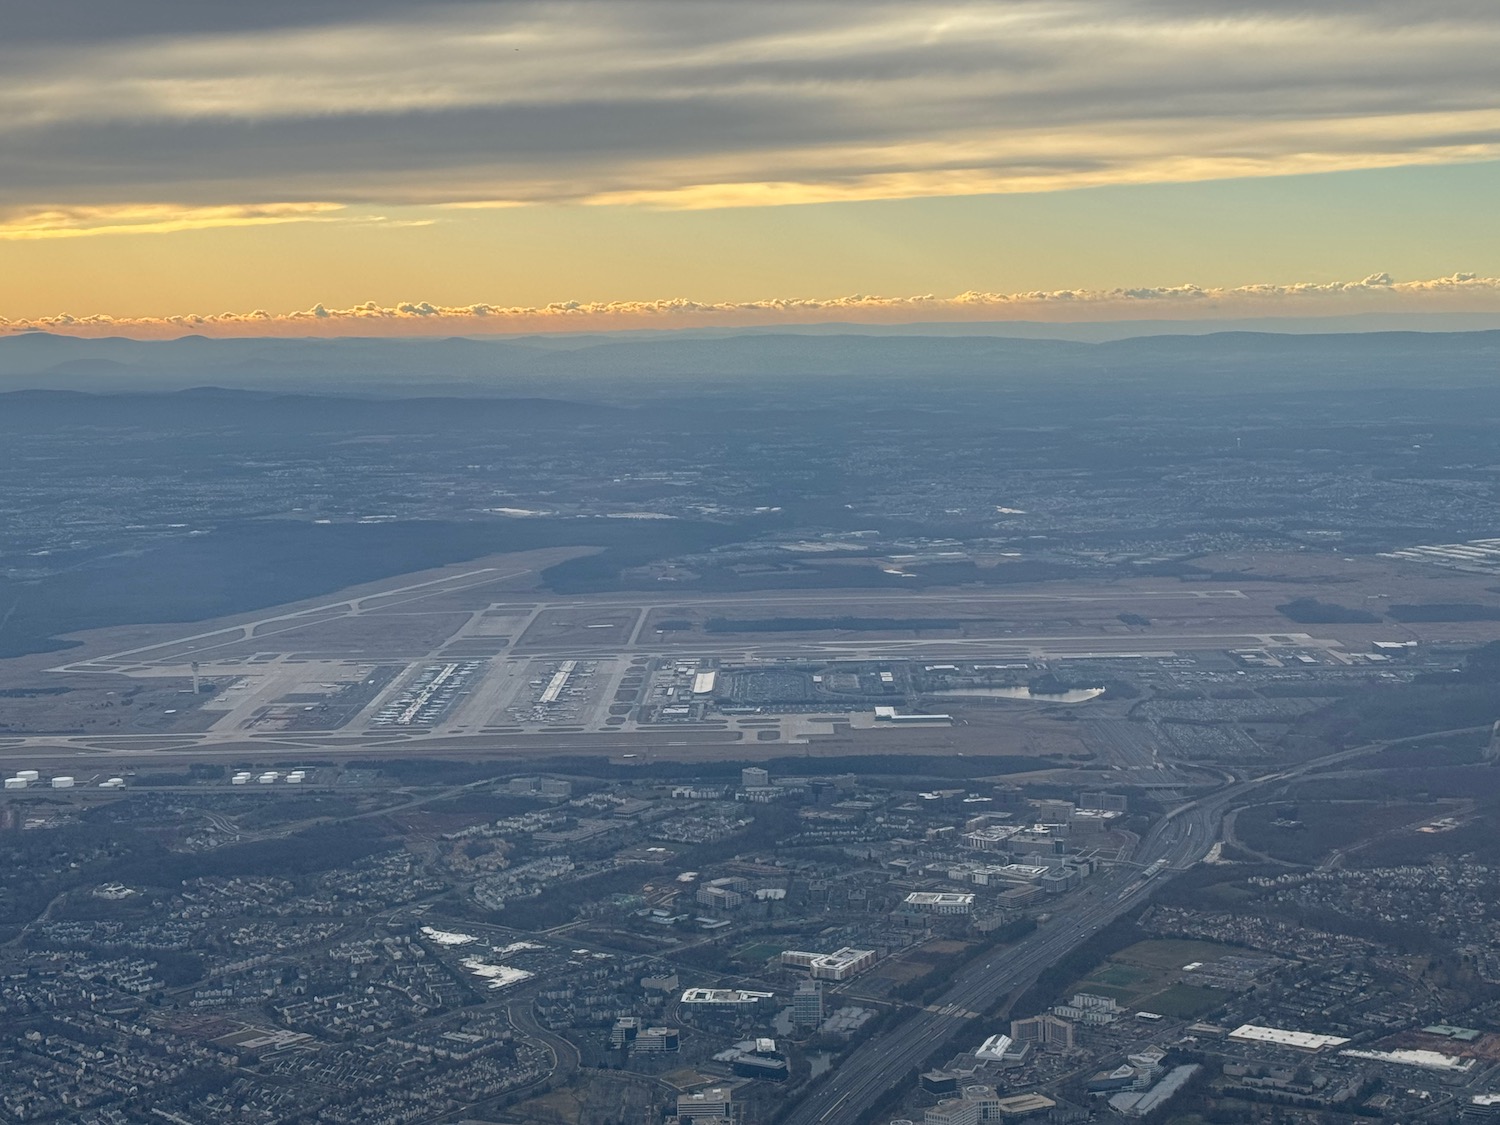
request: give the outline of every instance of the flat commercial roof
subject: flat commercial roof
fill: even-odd
[[[713,671],[696,673],[692,689],[694,695],[710,694],[714,691],[716,683],[717,673]]]
[[[1309,1051],[1319,1051],[1328,1047],[1341,1046],[1349,1042],[1349,1038],[1288,1030],[1245,1024],[1230,1032],[1229,1037],[1232,1041],[1259,1042]]]
[[[1041,1111],[1053,1108],[1057,1103],[1051,1099],[1037,1093],[1029,1093],[1007,1097],[998,1100],[997,1105],[1001,1114],[1007,1116]]]
[[[906,898],[906,903],[914,905],[972,905],[976,895],[970,893],[939,892],[912,892]]]
[[[1467,1070],[1474,1065],[1474,1060],[1445,1055],[1439,1052],[1416,1049],[1399,1049],[1387,1051],[1360,1049],[1348,1049],[1340,1052],[1341,1056],[1350,1057],[1436,1070]]]

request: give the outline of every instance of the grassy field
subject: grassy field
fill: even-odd
[[[799,946],[790,946],[782,944],[760,942],[746,945],[735,951],[735,957],[748,964],[759,964],[779,954],[785,948],[803,948]]]
[[[1197,962],[1209,963],[1232,952],[1231,948],[1214,942],[1168,939],[1142,941],[1115,955],[1120,960],[1128,964],[1155,969],[1177,970],[1190,963]]]
[[[1163,939],[1143,941],[1114,954],[1086,977],[1074,983],[1067,991],[1065,999],[1078,992],[1111,997],[1123,1007],[1135,1011],[1150,1011],[1174,1018],[1191,1018],[1213,1009],[1226,1000],[1229,994],[1218,990],[1182,983],[1178,979],[1183,967],[1194,962],[1210,963],[1232,952],[1229,947],[1207,942]]]
[[[1174,984],[1144,1001],[1139,1007],[1173,1018],[1193,1018],[1217,1007],[1229,998],[1229,993],[1216,989],[1184,984]]]
[[[1237,836],[1249,848],[1281,860],[1308,865],[1316,864],[1331,852],[1405,827],[1427,816],[1441,815],[1430,803],[1355,801],[1291,801],[1247,807],[1238,815],[1235,828]]]

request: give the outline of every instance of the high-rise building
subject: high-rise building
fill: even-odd
[[[745,788],[762,788],[770,785],[770,775],[766,769],[758,767],[748,767],[741,770],[741,786]]]
[[[1010,1026],[1010,1037],[1018,1044],[1029,1043],[1052,1050],[1069,1050],[1075,1046],[1074,1025],[1069,1021],[1050,1014],[1043,1014],[1029,1019],[1012,1020]]]
[[[792,1003],[794,1023],[801,1027],[816,1027],[821,1024],[824,1017],[824,1005],[821,982],[814,980],[808,980],[800,984],[793,994]]]

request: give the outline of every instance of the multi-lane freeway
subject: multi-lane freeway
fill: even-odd
[[[843,1125],[854,1122],[962,1026],[969,1024],[1118,917],[1144,902],[1158,882],[1200,860],[1216,842],[1224,814],[1256,789],[1285,781],[1316,769],[1387,748],[1389,742],[1343,751],[1274,773],[1234,783],[1172,809],[1141,842],[1134,857],[1142,871],[1104,891],[1076,895],[1074,907],[1060,912],[1021,942],[959,972],[941,999],[885,1030],[856,1049],[821,1085],[811,1091],[785,1120],[785,1125]]]

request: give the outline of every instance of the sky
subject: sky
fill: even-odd
[[[854,321],[1093,320],[1500,311],[1500,7],[1491,0],[1215,0],[830,0],[471,0],[464,2],[281,0],[209,5],[197,0],[52,0],[8,9],[0,42],[0,330],[142,335],[462,334]]]

